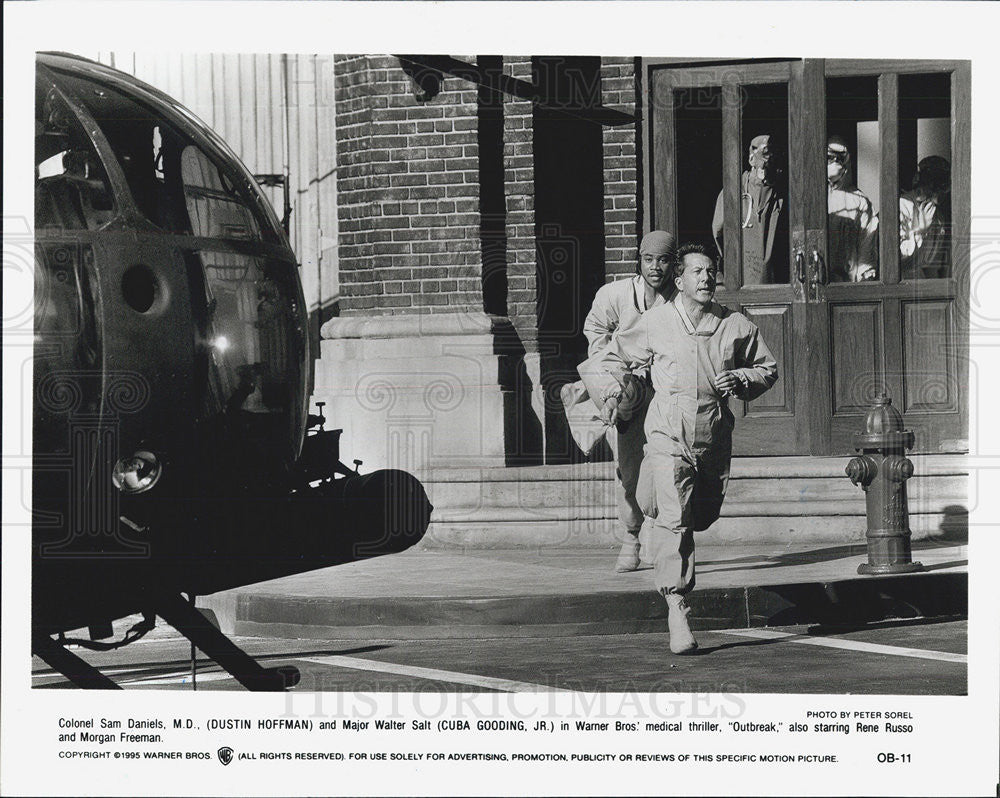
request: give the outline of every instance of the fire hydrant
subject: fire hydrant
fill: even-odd
[[[924,569],[921,563],[912,561],[906,483],[913,473],[913,464],[904,453],[915,445],[912,431],[904,430],[902,416],[885,393],[880,393],[866,416],[864,432],[854,437],[855,449],[861,453],[848,463],[845,472],[854,484],[860,485],[866,494],[868,562],[858,566],[858,573],[872,575],[905,573]]]

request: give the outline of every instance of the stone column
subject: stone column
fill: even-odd
[[[526,396],[531,392],[520,356],[524,351],[503,311],[504,291],[496,288],[496,242],[489,238],[499,221],[492,216],[483,225],[483,164],[480,157],[480,136],[491,129],[491,118],[481,115],[484,99],[475,83],[444,74],[435,93],[408,77],[397,58],[388,56],[338,57],[335,66],[335,95],[337,111],[339,252],[342,316],[324,324],[314,398],[328,402],[325,412],[332,427],[343,427],[342,449],[345,459],[363,458],[366,468],[394,467],[416,470],[434,466],[501,465],[524,461],[525,453],[540,447],[531,441],[532,424]],[[489,303],[483,295],[484,240],[492,267]]]

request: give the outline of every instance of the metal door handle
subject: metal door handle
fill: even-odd
[[[803,251],[799,249],[795,251],[796,275],[799,282],[804,283],[806,279],[806,271],[805,256]]]
[[[813,274],[813,284],[827,285],[826,263],[817,248],[813,248],[812,254]]]

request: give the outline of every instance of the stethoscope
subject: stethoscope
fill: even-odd
[[[741,204],[744,199],[747,200],[747,209],[746,216],[742,224],[742,229],[749,229],[753,227],[752,220],[754,213],[754,198],[749,192],[744,191],[741,196]]]
[[[748,229],[753,227],[752,222],[754,199],[748,192],[743,192],[741,199],[741,203],[745,198],[747,201],[747,213],[742,225],[742,229]]]
[[[754,197],[748,192],[744,191],[741,196],[741,203],[746,199],[747,208],[746,215],[743,221],[742,226],[743,229],[749,229],[753,227],[752,219],[754,215]]]

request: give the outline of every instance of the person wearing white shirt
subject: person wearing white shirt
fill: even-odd
[[[851,155],[846,141],[841,136],[830,136],[827,145],[828,213],[828,242],[829,264],[828,278],[830,282],[858,282],[878,279],[878,217],[869,198],[855,185],[851,173]]]

